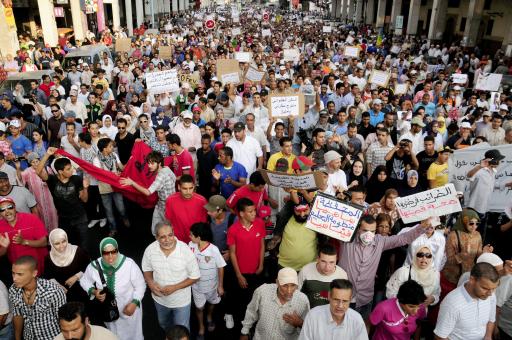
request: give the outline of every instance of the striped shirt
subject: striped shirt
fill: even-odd
[[[369,164],[371,168],[369,176],[371,175],[378,166],[382,165],[386,165],[385,155],[389,152],[394,146],[388,145],[383,146],[378,142],[371,144],[368,149],[366,153],[367,160],[367,164]]]

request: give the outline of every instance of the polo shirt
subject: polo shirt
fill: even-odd
[[[318,306],[310,310],[305,319],[303,325],[299,338],[299,340],[311,340],[315,339],[322,340],[346,339],[357,340],[369,340],[365,324],[360,314],[354,310],[349,308],[345,313],[342,323],[339,325],[333,320],[329,304],[326,305]]]
[[[262,242],[266,234],[265,225],[263,220],[256,218],[252,224],[251,228],[247,229],[242,225],[240,221],[236,221],[228,230],[227,237],[227,242],[228,246],[236,245],[236,250],[235,254],[238,262],[239,269],[242,274],[255,274],[258,268],[260,261]]]
[[[179,154],[175,154],[165,158],[164,161],[164,165],[169,167],[174,173],[176,177],[181,177],[185,170],[189,170],[189,174],[194,178],[195,174],[194,164],[192,156],[188,150],[184,149]]]
[[[247,184],[237,189],[227,200],[227,206],[231,209],[235,211],[237,210],[236,207],[238,200],[243,197],[248,198],[253,202],[257,210],[263,205],[263,201],[268,200],[267,190],[265,189],[262,191],[254,191],[250,189],[249,184]]]
[[[490,297],[484,300],[471,298],[464,285],[463,285],[450,292],[444,299],[441,304],[436,326],[434,330],[435,335],[441,338],[448,338],[451,340],[480,340],[484,338],[488,322],[495,322],[496,308],[496,297],[494,294]]]
[[[207,222],[207,216],[206,209],[203,207],[207,204],[207,200],[202,196],[196,193],[189,199],[184,199],[179,191],[168,197],[165,204],[165,218],[171,223],[175,235],[179,240],[187,243],[190,242],[190,229],[193,224],[199,222]]]
[[[430,180],[434,180],[435,185],[434,186],[435,188],[443,186],[448,183],[448,163],[443,164],[441,165],[434,162],[430,166],[427,172],[427,179]]]

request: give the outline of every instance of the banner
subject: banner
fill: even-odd
[[[343,202],[334,197],[318,192],[313,203],[308,219],[306,223],[306,227],[317,232],[339,240],[343,242],[350,242],[357,228],[359,220],[363,213],[363,207],[361,207]]]
[[[395,204],[404,223],[408,223],[417,222],[435,216],[442,216],[461,211],[462,209],[458,198],[456,194],[455,186],[451,183],[444,186],[404,197],[399,197],[395,199]]]
[[[491,147],[488,143],[479,143],[479,144],[459,150],[455,150],[448,162],[449,177],[449,181],[454,184],[457,191],[463,192],[467,202],[470,183],[466,176],[468,172],[482,160],[486,151],[490,149],[497,149],[506,157],[499,165],[495,174],[496,181],[494,191],[490,198],[489,207],[489,211],[500,212],[507,206],[507,202],[512,202],[512,190],[504,187],[505,184],[512,181],[512,144]]]
[[[301,93],[297,94],[287,95],[271,95],[269,99],[270,103],[269,108],[269,114],[273,117],[304,116],[304,95]]]
[[[166,92],[177,92],[180,88],[177,73],[175,70],[167,70],[163,71],[146,73],[146,83],[148,91],[153,94],[158,94]]]
[[[309,189],[315,189],[321,185],[323,178],[320,172],[313,172],[299,175],[291,174],[280,172],[274,172],[266,170],[260,170],[263,177],[268,184],[276,187],[308,190]]]
[[[406,94],[408,90],[408,84],[404,83],[405,84],[400,84],[396,83],[395,86],[394,93],[395,95],[402,94]]]
[[[332,27],[330,26],[323,26],[322,31],[324,33],[331,33],[332,31]]]
[[[135,143],[132,151],[132,155],[125,167],[120,177],[110,171],[99,168],[80,158],[69,154],[61,149],[57,149],[57,154],[63,155],[79,165],[81,169],[98,180],[112,186],[113,190],[121,193],[124,197],[137,203],[143,208],[148,209],[152,209],[156,205],[158,198],[157,193],[147,196],[139,192],[131,186],[124,186],[120,184],[121,177],[129,177],[135,181],[140,185],[147,188],[152,184],[156,176],[156,173],[151,173],[146,163],[145,158],[152,150],[148,145],[141,141]]]

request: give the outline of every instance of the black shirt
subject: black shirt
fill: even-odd
[[[198,166],[197,170],[199,186],[199,192],[203,197],[209,198],[212,194],[212,171],[218,162],[217,156],[215,152],[211,148],[207,153],[201,148],[197,150],[197,154]]]
[[[121,162],[124,166],[126,164],[131,156],[131,153],[135,142],[135,138],[134,135],[128,132],[126,136],[121,139],[120,137],[120,133],[116,134],[115,141],[118,150],[118,154]]]
[[[357,132],[366,139],[369,134],[374,132],[376,131],[375,127],[370,124],[366,128],[363,124],[359,124],[357,128]]]
[[[451,149],[457,149],[455,146],[455,144],[461,137],[460,133],[458,132],[448,139],[447,144]],[[470,146],[471,144],[471,137],[469,137],[469,138],[462,141],[459,145],[459,149],[460,149],[460,145]]]
[[[412,164],[412,156],[405,153],[404,152],[403,156],[399,156],[397,151],[395,152],[390,160],[386,162],[387,169],[390,174],[390,178],[396,183],[403,179],[406,175],[405,170],[406,166]]]
[[[427,155],[427,154],[424,149],[416,155],[419,165],[418,171],[419,175],[419,180],[422,185],[424,188],[428,187],[427,174],[428,169],[432,163],[436,161],[438,154],[436,150],[432,156]]]
[[[48,175],[47,184],[53,197],[53,200],[59,216],[59,220],[66,219],[64,220],[77,222],[87,220],[87,217],[85,209],[79,195],[81,190],[84,189],[83,185],[82,178],[76,175],[71,176],[66,183],[61,182],[56,175]]]

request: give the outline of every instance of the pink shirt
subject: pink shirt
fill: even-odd
[[[174,128],[173,133],[177,134],[180,138],[181,144],[182,147],[188,150],[188,148],[193,147],[197,149],[201,148],[201,133],[199,127],[193,124],[187,128],[181,123]]]
[[[397,298],[393,298],[380,302],[372,312],[369,317],[370,322],[376,329],[374,334],[371,340],[409,340],[417,327],[416,323],[418,319],[422,319],[426,317],[426,308],[422,304],[416,315],[405,315],[405,313],[399,306]]]

